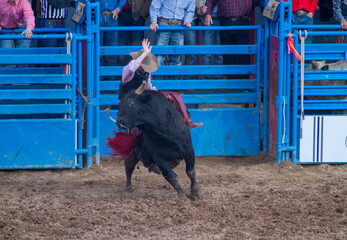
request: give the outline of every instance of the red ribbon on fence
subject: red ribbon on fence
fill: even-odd
[[[294,39],[292,38],[292,34],[293,33],[289,32],[289,37],[287,41],[288,50],[288,54],[290,54],[290,51],[292,51],[297,59],[298,61],[302,61],[302,59],[300,55],[297,51],[294,46]]]

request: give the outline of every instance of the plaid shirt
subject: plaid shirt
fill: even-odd
[[[226,18],[237,17],[248,16],[251,14],[252,4],[252,0],[206,0],[207,12],[207,14],[211,15],[211,11],[214,6],[218,3],[218,13],[217,11],[218,16]]]
[[[345,16],[343,16],[341,7],[343,3],[344,4],[346,5],[346,2],[343,0],[333,0],[333,14],[334,18],[337,22],[341,24],[345,19]]]

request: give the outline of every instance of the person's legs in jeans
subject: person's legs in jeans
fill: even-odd
[[[133,26],[132,12],[129,10],[122,10],[119,15],[118,20],[119,27],[120,26]],[[118,41],[119,46],[131,46],[132,44],[132,32],[128,31],[121,31],[118,38],[119,43]],[[125,66],[126,65],[131,61],[131,57],[128,55],[121,55],[123,56],[119,56],[120,64],[121,66]]]
[[[142,45],[142,41],[144,38],[144,32],[142,31],[133,31],[131,36],[132,40],[132,45],[135,46],[140,46]],[[137,23],[135,24],[132,25],[134,26],[144,26],[145,24],[145,19],[143,17],[139,17]],[[153,42],[151,42],[151,44],[156,44]]]
[[[223,56],[220,54],[214,54],[213,57],[212,64],[217,65],[222,65],[223,63]],[[215,45],[221,45],[220,35],[220,31],[214,31],[214,33],[212,37],[214,46]],[[220,26],[220,20],[218,19],[214,19],[214,26]]]
[[[5,40],[0,40],[0,48],[13,48],[14,46],[14,40],[8,39],[3,39]],[[0,65],[0,67],[9,68],[14,68],[17,66],[15,65]]]
[[[222,46],[223,45],[239,45],[248,44],[249,40],[249,31],[221,31],[220,36]],[[248,55],[223,55],[223,64],[226,65],[246,65],[250,64],[250,56]],[[229,19],[221,18],[220,22],[221,26],[240,26],[249,25],[249,19],[244,19],[237,21],[232,21]],[[229,75],[228,78],[237,79],[242,79],[249,78],[249,76],[245,75]]]
[[[184,31],[184,45],[196,45],[197,39],[196,37],[197,35],[196,31]],[[183,55],[184,59],[184,65],[196,65],[197,55],[190,54],[188,55]],[[195,79],[195,76],[193,75],[182,76],[183,79]],[[192,21],[191,26],[195,26],[195,21]]]
[[[8,39],[3,39],[5,40],[0,40],[0,48],[13,48],[14,46],[14,40]]]
[[[160,46],[163,45],[168,45],[171,35],[171,31],[157,31],[156,36],[156,45]],[[164,65],[164,63],[166,56],[164,55],[158,55],[157,57],[159,66],[160,65]],[[158,22],[159,27],[162,26],[169,26],[169,24],[165,22],[159,21]]]
[[[171,34],[170,45],[177,45],[182,46],[184,43],[184,35],[183,31],[171,31]],[[181,65],[181,55],[171,55],[169,56],[168,65]],[[181,78],[181,76],[179,75],[173,75],[175,76],[171,76],[170,79],[174,79],[177,80]],[[178,24],[176,25],[178,26],[182,26],[182,23]]]
[[[103,46],[117,46],[118,44],[118,32],[116,31],[103,31],[100,37],[100,45]],[[116,66],[117,62],[117,57],[115,56],[104,56],[101,60],[101,65],[108,66]],[[101,26],[105,26],[112,27],[118,26],[118,22],[114,19],[113,20],[112,15],[111,15],[107,17],[102,17],[101,24]]]
[[[65,26],[65,21],[66,20],[62,19],[55,21],[53,21],[45,19],[40,19],[39,24],[40,24],[39,27],[42,28],[52,28],[50,29],[57,28],[64,28]],[[38,45],[41,47],[63,47],[65,44],[65,40],[63,39],[41,39],[38,41]]]
[[[169,44],[169,42],[171,35],[171,31],[157,31],[156,34],[156,45],[160,46],[164,45],[165,46]],[[160,65],[164,65],[165,61],[166,55],[159,55],[157,56],[158,64]],[[159,28],[161,26],[169,26],[168,23],[160,21],[158,21]],[[164,76],[156,76],[155,79],[164,79]]]
[[[294,24],[299,25],[313,25],[313,19],[309,17],[305,14],[299,17],[294,14],[293,13],[293,18]],[[307,44],[311,44],[312,42],[312,38],[313,40],[312,36],[307,36],[306,40],[305,38],[305,43]],[[311,29],[306,29],[309,30],[313,30]]]
[[[27,39],[23,39],[25,40],[15,40],[14,44],[16,48],[29,48],[31,44],[31,40]],[[24,24],[19,28],[24,31],[26,28],[26,24]]]
[[[202,35],[202,45],[220,45],[220,32],[218,31],[212,30],[209,30],[205,31],[201,31]],[[218,54],[218,55],[205,54],[207,55],[201,55],[201,64],[204,65],[221,65],[223,64],[223,60],[222,55]],[[203,75],[205,76],[201,76],[201,78],[221,78],[221,76],[219,75],[213,75],[215,76],[209,75]],[[213,24],[210,26],[218,26],[220,25],[219,20],[220,19],[213,19]]]

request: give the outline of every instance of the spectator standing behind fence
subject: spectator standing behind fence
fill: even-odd
[[[195,31],[184,31],[184,45],[196,45],[197,43],[197,31],[193,30]],[[186,54],[188,55],[183,55],[183,60],[184,58],[183,64],[186,65],[195,65],[197,60],[197,55],[195,54]],[[197,8],[198,5],[201,0],[195,0],[195,14],[191,23],[191,26],[195,26],[198,19],[197,12],[198,14],[199,8]],[[182,79],[193,79],[196,77],[193,75],[187,75],[182,77],[184,78]]]
[[[347,13],[347,0],[333,0],[333,16],[336,21],[340,24],[342,29],[345,30],[347,29],[347,19],[346,21]],[[347,42],[347,38],[346,36],[342,36],[338,38],[339,42]]]
[[[151,21],[150,28],[152,31],[156,31],[158,27],[165,26],[184,26],[190,28],[194,16],[195,8],[195,0],[153,0],[150,7],[150,17]],[[156,41],[157,45],[183,45],[184,41],[184,35],[183,31],[158,31],[156,37]],[[168,61],[168,65],[181,65],[180,58],[182,57],[179,55],[171,55]],[[159,65],[164,65],[165,55],[158,55],[158,61]],[[175,78],[181,78],[176,76]]]
[[[209,26],[214,23],[211,14],[213,7],[218,3],[218,11],[217,13],[220,19],[220,26],[242,26],[250,24],[250,18],[252,11],[252,0],[207,0],[206,3],[207,8],[207,12],[204,21],[204,26]],[[243,45],[249,43],[249,31],[221,31],[220,33],[221,45]],[[250,62],[250,55],[223,55],[223,61],[224,65],[248,65]],[[227,77],[231,78],[248,78],[248,76],[242,75],[235,75]]]
[[[220,39],[220,31],[212,30],[207,30],[205,31],[201,31],[202,36],[201,37],[201,44],[204,45],[219,45],[221,44]],[[222,65],[223,63],[223,58],[221,54],[215,55],[208,54],[206,55],[201,55],[200,59],[201,65]],[[197,9],[197,14],[202,17],[202,22],[204,22],[204,17],[207,11],[206,2],[206,0],[199,0],[196,7],[198,10]],[[207,26],[220,26],[220,21],[218,15],[217,16],[218,5],[215,5],[215,6],[211,11],[212,22],[214,22]],[[221,78],[221,76],[217,75],[211,75],[207,76],[200,76],[203,78]]]
[[[33,36],[32,30],[34,29],[35,25],[35,19],[33,11],[30,4],[28,0],[0,0],[0,31],[3,29],[15,30],[16,29],[21,29],[25,30],[20,34],[24,35],[28,39]],[[21,48],[30,48],[30,40],[15,40],[9,39],[7,40],[0,40],[0,48],[10,48],[14,47]]]
[[[100,4],[101,15],[100,26],[109,27],[118,27],[118,18],[121,11],[127,0],[97,0]],[[101,31],[100,36],[100,46],[118,46],[118,31]],[[106,66],[115,66],[117,62],[117,56],[106,56],[101,58],[101,65]]]
[[[127,0],[120,13],[118,19],[119,26],[144,26],[146,20],[149,15],[149,8],[152,0]],[[119,36],[119,45],[123,46],[126,45],[141,45],[142,39],[144,39],[144,31],[131,31],[129,32],[122,32]],[[125,65],[131,60],[129,56],[121,56],[121,66]]]
[[[39,28],[49,28],[51,29],[56,28],[65,28],[65,21],[67,17],[68,11],[68,7],[74,6],[75,0],[40,0],[41,8],[41,16],[39,20]],[[63,47],[65,44],[65,39],[40,39],[38,42],[38,46],[43,47]]]
[[[293,20],[294,24],[299,25],[313,25],[313,16],[317,7],[318,0],[293,0],[292,2]],[[309,44],[312,43],[312,36],[308,36],[304,42]]]

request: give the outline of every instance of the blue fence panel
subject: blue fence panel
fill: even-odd
[[[256,26],[220,27],[193,27],[189,29],[194,31],[205,30],[235,31],[242,30],[255,31],[257,35],[256,44],[238,45],[168,46],[158,46],[154,45],[151,52],[155,54],[166,55],[187,55],[192,54],[200,56],[207,54],[241,54],[254,56],[255,63],[250,65],[203,65],[159,66],[158,70],[152,74],[153,78],[152,83],[157,89],[178,91],[182,96],[192,116],[193,121],[201,121],[205,123],[201,128],[191,130],[196,155],[254,155],[260,152],[260,106],[261,32],[261,27]],[[103,109],[111,108],[110,114],[116,119],[118,99],[118,89],[123,66],[114,66],[100,65],[100,72],[100,136],[101,156],[107,156],[110,150],[106,146],[106,138],[112,134],[116,127],[115,123],[110,121]],[[113,56],[125,56],[132,52],[141,50],[141,46],[100,46],[100,57]],[[100,27],[100,31],[149,31],[149,27]],[[157,30],[164,30],[188,30],[183,27],[162,27]],[[205,75],[212,75],[229,76],[225,79],[207,79]],[[187,79],[170,80],[170,76],[178,76],[191,77]],[[232,75],[244,75],[246,79],[232,79]],[[243,105],[252,104],[248,108]],[[168,79],[163,77],[168,75]]]
[[[0,169],[45,168],[82,168],[82,162],[77,160],[77,155],[85,153],[82,149],[78,149],[78,142],[77,135],[79,123],[76,107],[77,59],[77,39],[70,40],[71,52],[67,52],[67,48],[58,48],[0,49],[0,90],[0,130],[3,134],[0,143]],[[45,35],[35,34],[33,39],[66,39],[66,34],[55,34]],[[8,34],[3,30],[0,39],[23,39],[25,36]]]

